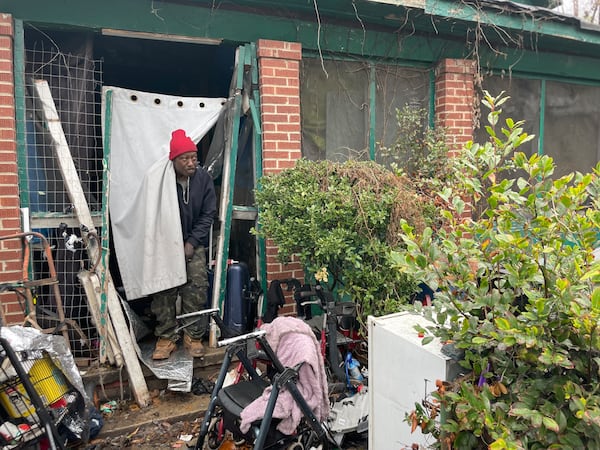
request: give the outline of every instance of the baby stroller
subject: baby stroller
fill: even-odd
[[[287,449],[300,450],[314,448],[326,449],[330,440],[326,429],[323,424],[329,414],[329,405],[326,376],[318,344],[310,327],[301,320],[290,317],[278,317],[270,323],[264,324],[260,330],[220,341],[218,346],[227,346],[225,356],[201,427],[196,449],[242,448],[259,450],[266,449]],[[238,358],[247,373],[247,378],[234,384],[223,386],[234,356]],[[256,368],[258,363],[267,369],[262,376]],[[222,329],[223,325],[217,314],[212,314],[213,318]]]

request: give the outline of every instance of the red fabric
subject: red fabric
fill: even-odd
[[[169,159],[172,160],[184,153],[193,151],[197,151],[196,145],[186,134],[184,130],[179,129],[172,132],[172,135],[170,143],[170,150]]]

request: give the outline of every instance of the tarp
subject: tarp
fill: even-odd
[[[182,128],[196,144],[215,125],[226,99],[222,98],[190,98],[143,92],[115,87],[105,86],[102,94],[103,130],[110,125],[109,206],[114,247],[127,300],[136,299],[186,283],[186,275],[174,169],[168,157],[171,131]],[[112,91],[111,123],[106,125],[106,93]]]

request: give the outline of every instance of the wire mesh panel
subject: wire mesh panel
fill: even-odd
[[[52,248],[53,259],[60,292],[64,321],[60,319],[53,286],[39,286],[34,293],[37,321],[40,326],[48,332],[64,324],[68,330],[69,346],[79,365],[88,365],[98,357],[99,351],[98,333],[92,317],[84,289],[79,280],[78,275],[81,270],[88,269],[92,263],[89,260],[80,237],[80,229],[70,228],[63,225],[57,229],[52,228],[46,230],[47,239]],[[41,251],[34,250],[32,254],[34,271],[37,277],[48,277],[50,273],[48,262]]]
[[[82,232],[76,219],[68,193],[70,188],[63,179],[42,104],[36,95],[35,82],[41,80],[47,81],[77,174],[92,216],[99,219],[102,208],[102,174],[101,106],[102,62],[93,59],[92,37],[81,33],[49,35],[33,27],[25,29],[25,100],[26,118],[25,131],[26,143],[25,154],[26,170],[20,180],[22,205],[29,207],[32,229],[43,234],[51,245],[65,318],[60,320],[52,286],[41,286],[34,290],[33,297],[39,324],[47,333],[66,322],[71,349],[79,364],[86,365],[98,356],[97,332],[90,313],[84,291],[77,276],[82,269],[89,269],[92,264],[81,240]],[[48,262],[41,248],[36,248],[33,241],[31,272],[32,279],[48,277]]]
[[[32,48],[26,49],[26,101],[27,183],[26,194],[29,200],[29,205],[33,213],[71,213],[71,206],[54,153],[51,140],[43,118],[42,106],[35,96],[34,80],[44,80],[48,82],[69,148],[91,211],[101,210],[102,174],[101,105],[100,89],[102,82],[101,62],[91,59],[91,48],[85,46],[75,54],[66,54],[46,40],[32,42]]]

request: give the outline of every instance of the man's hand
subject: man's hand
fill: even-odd
[[[184,250],[186,261],[190,262],[193,257],[194,253],[194,249],[193,245],[187,242],[186,242],[184,246]]]

